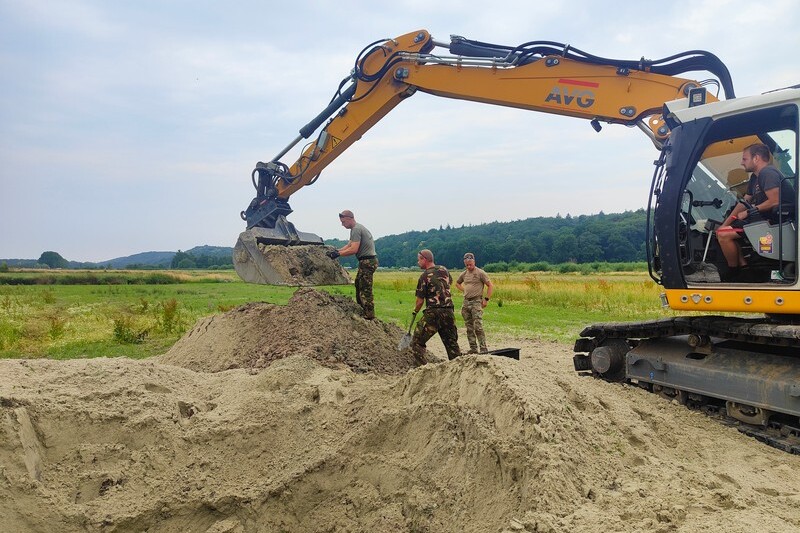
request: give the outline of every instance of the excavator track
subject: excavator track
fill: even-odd
[[[712,418],[768,445],[792,454],[800,454],[800,350],[800,325],[763,318],[745,318],[714,316],[678,317],[644,322],[596,324],[584,329],[575,344],[574,366],[577,371],[613,382],[627,382],[693,409],[700,410]]]
[[[718,316],[696,316],[694,317],[675,317],[651,321],[622,323],[607,323],[588,326],[581,333],[581,337],[600,338],[614,338],[637,339],[686,335],[705,336],[765,345],[791,347],[800,347],[800,325],[781,323],[762,318],[742,318]]]

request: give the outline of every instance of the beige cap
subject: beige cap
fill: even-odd
[[[343,210],[339,215],[340,218],[344,218],[348,217],[350,218],[354,218],[354,215],[352,211],[348,210]]]
[[[474,254],[470,252],[468,252],[464,254],[463,259],[470,259],[474,260],[475,258]]]

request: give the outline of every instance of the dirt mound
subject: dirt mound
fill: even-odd
[[[326,367],[307,356],[285,357],[256,373],[240,370],[203,374],[172,366],[121,358],[66,361],[0,360],[0,531],[257,533],[268,531],[317,532],[602,532],[785,532],[800,531],[800,458],[771,449],[703,416],[638,389],[577,377],[571,370],[570,346],[514,339],[522,354],[520,361],[488,356],[470,356],[393,376]]]
[[[266,367],[276,360],[293,355],[302,355],[314,359],[324,365],[334,367],[345,365],[357,372],[373,372],[391,374],[403,373],[416,365],[409,349],[398,353],[397,345],[404,332],[395,325],[385,323],[377,319],[369,321],[361,317],[361,309],[352,299],[309,288],[297,289],[286,307],[262,302],[246,304],[226,313],[202,319],[165,354],[156,359],[160,362],[183,367],[197,371],[214,372],[237,368],[260,369]]]

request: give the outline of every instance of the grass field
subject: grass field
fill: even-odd
[[[120,356],[142,358],[165,352],[200,318],[252,301],[261,301],[285,305],[296,288],[253,285],[242,282],[233,271],[147,272],[135,271],[85,272],[66,271],[62,272],[0,273],[0,358],[43,357],[62,359],[81,357]],[[660,288],[644,273],[614,273],[591,275],[547,273],[491,274],[496,290],[483,318],[490,344],[492,334],[511,334],[567,342],[572,342],[582,328],[591,323],[662,318],[673,313],[661,308],[659,301]],[[414,291],[419,272],[378,271],[375,277],[376,311],[378,318],[406,327],[415,302]],[[353,286],[322,287],[332,293],[354,296]],[[458,326],[464,327],[458,310],[461,303],[460,294],[455,294]]]

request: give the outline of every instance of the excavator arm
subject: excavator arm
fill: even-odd
[[[460,99],[586,119],[599,132],[602,122],[639,127],[658,148],[668,135],[668,127],[660,114],[665,102],[688,97],[697,89],[708,101],[717,99],[703,87],[712,84],[722,89],[728,99],[734,96],[728,69],[711,53],[700,51],[686,52],[658,60],[613,60],[590,55],[569,46],[548,41],[534,41],[513,47],[477,42],[454,36],[449,43],[438,43],[423,29],[395,38],[370,44],[358,55],[351,75],[343,80],[330,103],[315,119],[301,129],[298,136],[269,162],[259,162],[251,175],[257,195],[241,215],[247,224],[246,238],[264,244],[319,244],[323,241],[317,235],[299,232],[285,219],[292,211],[288,203],[289,197],[300,188],[314,183],[326,167],[402,101],[419,91],[447,98]],[[295,162],[289,165],[280,160],[303,139],[310,139]],[[714,75],[715,79],[704,81],[685,80],[677,75],[691,71],[705,71]]]

